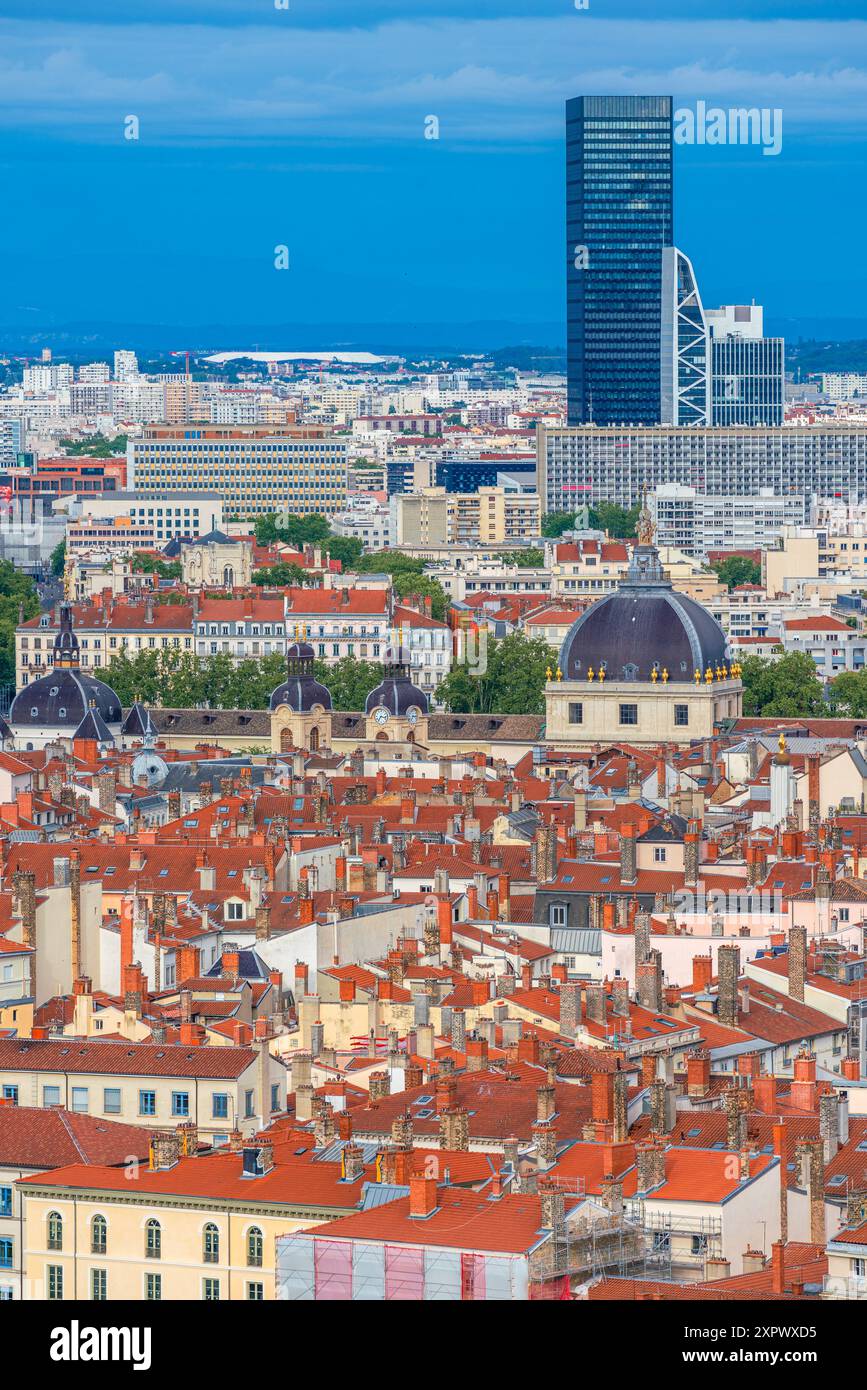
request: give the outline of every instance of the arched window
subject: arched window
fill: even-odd
[[[314,752],[318,751],[320,741],[318,728],[315,727],[311,729],[310,734],[309,743],[310,751]]]
[[[217,1263],[219,1258],[219,1231],[215,1224],[210,1222],[205,1225],[203,1235],[203,1255],[205,1263]]]
[[[51,1211],[48,1216],[48,1249],[57,1251],[61,1250],[63,1246],[63,1224],[61,1215],[55,1211]]]
[[[157,1259],[161,1258],[161,1227],[159,1222],[155,1219],[150,1219],[146,1224],[146,1257]]]
[[[251,1267],[261,1267],[263,1262],[263,1236],[260,1228],[252,1227],[248,1233],[247,1242],[247,1264]]]
[[[91,1254],[105,1254],[107,1243],[107,1224],[105,1218],[99,1214],[93,1217],[91,1224]]]

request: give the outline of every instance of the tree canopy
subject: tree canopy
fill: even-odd
[[[347,656],[332,665],[318,659],[314,664],[314,674],[330,691],[334,709],[341,711],[364,711],[367,694],[383,681],[384,667],[379,663],[360,660]]]
[[[483,672],[477,672],[465,663],[454,666],[437,689],[436,696],[450,712],[466,713],[540,714],[544,712],[544,690],[547,668],[556,668],[557,654],[542,638],[527,638],[522,632],[515,632],[502,639],[487,639],[487,669]]]
[[[318,513],[303,516],[293,514],[278,518],[278,514],[272,513],[254,518],[254,531],[256,540],[259,545],[266,545],[276,540],[300,548],[309,544],[319,545],[328,540],[331,534],[329,524],[325,517]]]
[[[724,560],[715,562],[711,567],[726,586],[729,591],[744,584],[758,584],[761,580],[761,565],[746,556],[732,555]]]
[[[815,664],[805,653],[791,653],[775,661],[764,659],[754,655],[745,656],[741,664],[741,677],[744,688],[743,708],[745,716],[788,717],[818,716],[827,712],[824,703],[822,685],[817,676]]]
[[[131,566],[134,572],[150,573],[164,579],[180,579],[182,574],[181,561],[164,561],[158,557],[147,552],[133,552]]]
[[[66,540],[64,537],[52,551],[49,562],[52,575],[59,578],[63,573],[65,568],[66,554]]]
[[[842,716],[857,719],[867,718],[867,670],[842,672],[830,683],[830,695],[834,710]]]
[[[39,614],[40,606],[34,582],[29,576],[18,570],[8,560],[1,560],[0,565],[0,684],[14,684],[16,675],[15,658],[15,632],[19,619],[19,610],[23,609],[24,621]]]
[[[641,509],[640,504],[628,509],[608,501],[600,502],[589,510],[589,519],[591,528],[604,530],[611,538],[624,539],[635,538],[638,520]]]
[[[541,567],[544,563],[544,553],[540,548],[528,547],[523,549],[504,555],[504,561],[507,565],[522,568],[528,568]]]
[[[256,570],[252,575],[252,582],[256,585],[262,587],[279,587],[292,586],[297,587],[316,584],[315,576],[300,566],[289,562],[279,562],[273,565]]]
[[[66,438],[61,438],[60,447],[67,456],[74,457],[84,456],[105,459],[125,454],[127,447],[127,435],[119,434],[110,440],[101,433],[96,433],[77,440]]]
[[[565,532],[574,528],[577,516],[575,512],[556,511],[547,514],[543,517],[541,525],[541,532],[544,537],[554,539],[561,537]]]

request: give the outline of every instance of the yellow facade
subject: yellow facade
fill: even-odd
[[[102,1279],[94,1280],[94,1271],[103,1271],[106,1300],[147,1301],[156,1297],[155,1277],[159,1279],[159,1299],[200,1301],[216,1294],[218,1300],[274,1299],[277,1237],[345,1214],[341,1208],[318,1211],[281,1204],[257,1204],[253,1192],[249,1201],[219,1200],[136,1192],[137,1164],[130,1163],[128,1191],[57,1187],[47,1178],[44,1183],[18,1185],[24,1200],[24,1298],[44,1300],[57,1290],[57,1277],[50,1270],[62,1270],[62,1299],[92,1300],[95,1284],[101,1294]],[[105,1221],[105,1249],[94,1248],[94,1217]],[[154,1235],[149,1236],[148,1222],[159,1222],[158,1257]],[[249,1263],[258,1256],[258,1242],[250,1237],[254,1230],[261,1232],[261,1263]],[[55,1246],[60,1232],[60,1249],[49,1247],[53,1237]],[[216,1239],[205,1227],[216,1227]]]

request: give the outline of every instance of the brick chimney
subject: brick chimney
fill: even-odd
[[[627,823],[623,825],[621,834],[620,845],[621,880],[624,885],[632,885],[636,883],[637,877],[637,859],[636,826]]]

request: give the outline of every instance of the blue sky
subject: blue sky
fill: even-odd
[[[528,328],[559,323],[563,305],[563,107],[567,97],[586,92],[671,92],[677,103],[780,107],[785,121],[782,154],[766,159],[757,148],[709,147],[678,150],[676,170],[676,240],[695,262],[706,304],[756,297],[784,327],[839,321],[867,331],[867,274],[861,249],[867,201],[867,28],[863,0],[594,0],[580,13],[571,0],[289,0],[286,11],[265,0],[39,0],[2,0],[0,7],[0,159],[5,197],[0,242],[6,272],[0,292],[0,323],[19,326],[85,321],[181,324],[465,322],[502,319]],[[290,270],[272,269],[277,244],[289,247]],[[139,141],[122,138],[127,115],[140,118]],[[427,115],[440,119],[440,140],[423,138]]]

